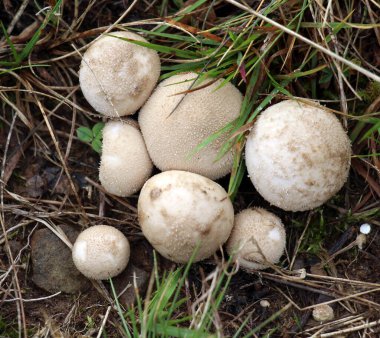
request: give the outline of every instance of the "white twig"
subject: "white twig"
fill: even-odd
[[[380,320],[378,320],[371,322],[367,323],[357,326],[349,328],[323,334],[321,334],[321,338],[331,337],[335,336],[339,334],[349,333],[357,331],[364,329],[367,329],[376,326],[380,324]]]
[[[108,306],[106,313],[102,321],[102,323],[98,333],[97,338],[100,338],[102,334],[108,318],[111,308],[111,306]]]
[[[29,299],[22,298],[22,301],[25,302],[33,302],[45,300],[51,298],[56,297],[56,296],[61,294],[61,291],[57,292],[57,293],[44,297]],[[21,300],[21,298],[13,298],[11,299],[6,299],[2,301],[4,302],[12,302]]]

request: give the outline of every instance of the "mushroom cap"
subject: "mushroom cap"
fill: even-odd
[[[265,262],[276,264],[284,253],[286,242],[286,234],[283,224],[279,218],[272,213],[261,208],[250,208],[242,211],[236,215],[233,230],[227,242],[226,248],[229,255],[234,255],[237,259],[243,268],[261,270],[269,267]]]
[[[115,195],[124,197],[129,196],[140,190],[144,183],[150,176],[153,169],[153,165],[147,152],[145,144],[140,131],[128,121],[112,121],[107,122],[103,130],[103,138],[101,160],[99,171],[99,178],[106,191]]]
[[[198,152],[194,153],[195,148],[204,140],[238,117],[242,103],[242,96],[238,89],[228,82],[222,88],[218,88],[224,80],[220,79],[206,87],[187,94],[175,95],[181,92],[187,91],[198,76],[194,73],[183,73],[171,77],[161,82],[139,112],[139,122],[148,150],[153,162],[161,171],[172,170],[183,170],[197,173],[212,179],[216,179],[226,175],[231,171],[233,159],[233,153],[231,149],[224,157],[216,161],[217,156],[221,147],[228,139],[228,135],[224,134]],[[196,83],[192,88],[196,88],[200,84]]]
[[[87,100],[95,110],[107,116],[113,117],[133,114],[140,108],[150,95],[158,80],[160,73],[160,61],[157,51],[122,40],[116,37],[126,38],[144,42],[147,42],[144,38],[134,33],[123,31],[109,33],[113,36],[104,36],[94,42],[84,54],[79,71],[79,80],[82,92]]]
[[[334,311],[332,307],[330,305],[326,304],[320,304],[322,305],[318,305],[314,308],[312,313],[313,319],[319,322],[324,322],[329,321],[334,319]]]
[[[143,234],[155,249],[163,256],[177,263],[187,263],[197,248],[197,251],[194,262],[210,257],[228,239],[233,225],[234,213],[232,204],[225,190],[218,184],[203,176],[189,172],[173,170],[161,173],[152,177],[146,182],[141,191],[138,202],[138,217]]]
[[[105,225],[98,225],[88,228],[80,233],[75,242],[72,251],[72,257],[75,265],[82,274],[91,279],[101,280],[116,276],[124,270],[128,263],[130,255],[130,247],[127,238],[117,229],[113,227]]]
[[[288,211],[302,211],[312,209],[323,204],[341,189],[347,178],[350,166],[351,147],[349,139],[337,118],[323,109],[292,100],[286,100],[274,105],[267,109],[259,116],[248,137],[245,150],[246,164],[250,178],[258,192],[271,204]]]

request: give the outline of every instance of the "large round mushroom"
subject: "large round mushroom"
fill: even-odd
[[[113,121],[106,123],[103,132],[103,137],[101,161],[99,172],[99,178],[103,187],[108,192],[118,196],[125,197],[129,196],[140,190],[144,183],[150,176],[153,169],[153,165],[150,159],[142,136],[137,125],[134,125],[134,121],[129,119],[125,121]]]
[[[144,236],[161,255],[175,262],[184,263],[188,262],[196,250],[194,262],[210,257],[228,239],[233,225],[234,213],[232,204],[225,190],[218,184],[203,176],[189,172],[172,170],[164,172],[154,176],[147,181],[141,190],[138,202],[138,217]]]
[[[341,189],[347,178],[350,166],[351,148],[349,138],[337,118],[320,107],[313,106],[293,100],[286,100],[272,106],[267,109],[259,116],[248,137],[245,150],[246,163],[249,176],[258,192],[271,204],[288,211],[302,211],[312,209],[323,204]]]
[[[210,79],[193,84],[198,75],[194,73],[183,73],[171,77],[161,82],[139,112],[139,123],[152,161],[161,171],[172,170],[183,170],[197,173],[212,179],[217,179],[229,173],[232,167],[233,154],[231,150],[223,157],[216,161],[221,146],[226,142],[228,135],[224,134],[198,152],[194,153],[195,149],[200,143],[238,117],[242,103],[242,95],[232,84],[228,83],[220,87],[224,80],[220,79],[210,85],[186,94],[184,92],[206,84]]]
[[[88,50],[84,53],[79,73],[79,78],[81,89],[85,97],[95,110],[107,116],[116,117],[135,113],[149,97],[158,80],[160,72],[160,61],[157,52],[150,49],[118,38],[125,38],[138,41],[147,42],[146,40],[137,34],[125,31],[111,33],[107,36],[103,36],[91,45]]]

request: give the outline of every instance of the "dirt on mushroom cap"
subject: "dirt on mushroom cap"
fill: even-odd
[[[242,95],[232,84],[228,83],[218,89],[223,80],[221,79],[206,87],[187,94],[176,94],[187,91],[198,76],[194,73],[184,73],[169,78],[160,83],[140,111],[139,116],[139,123],[150,155],[155,165],[161,170],[184,170],[200,174],[212,179],[220,178],[231,171],[233,152],[228,152],[221,160],[215,161],[221,147],[229,136],[224,134],[198,152],[194,153],[194,149],[204,140],[238,117],[242,102]],[[209,78],[200,84],[203,85],[211,80]],[[192,88],[196,88],[200,83],[196,83]]]
[[[82,91],[85,97],[95,110],[107,116],[120,116],[132,114],[138,110],[147,99],[151,93],[159,77],[160,71],[160,60],[158,55],[155,51],[118,38],[119,37],[140,41],[147,42],[144,38],[134,33],[124,31],[108,33],[113,36],[104,36],[91,45],[84,55],[79,72],[79,78]]]

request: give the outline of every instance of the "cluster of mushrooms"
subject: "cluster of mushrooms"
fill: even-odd
[[[280,219],[269,211],[255,207],[244,210],[235,216],[231,201],[223,187],[213,181],[228,174],[232,170],[233,149],[216,161],[221,146],[229,136],[222,135],[196,153],[194,150],[202,141],[239,117],[243,99],[240,91],[230,83],[223,83],[222,79],[206,79],[201,84],[196,73],[183,73],[167,78],[156,86],[160,73],[160,59],[155,51],[129,41],[147,41],[135,33],[124,31],[100,37],[90,47],[83,56],[79,74],[80,86],[85,97],[95,110],[111,119],[103,129],[103,143],[99,176],[102,185],[108,192],[121,197],[129,196],[141,190],[138,201],[138,219],[144,236],[161,255],[177,263],[187,263],[192,256],[194,262],[210,257],[225,243],[228,254],[233,256],[244,269],[263,269],[279,262],[285,248],[285,229]],[[245,158],[249,176],[255,188],[270,204],[289,211],[304,211],[320,206],[340,190],[347,178],[350,165],[351,148],[349,139],[337,118],[317,104],[307,104],[294,100],[287,100],[271,106],[261,113],[248,136],[245,151]],[[80,234],[73,247],[73,259],[76,266],[85,276],[94,279],[106,279],[121,273],[128,263],[131,250],[127,239],[117,228],[98,224],[87,229]],[[139,110],[138,121],[122,118]],[[152,177],[153,164],[163,172]]]

